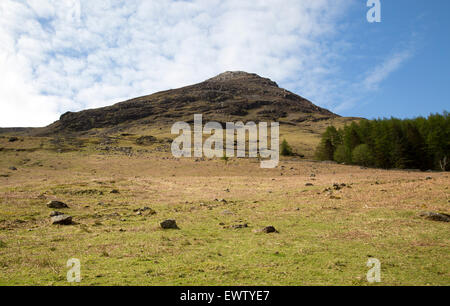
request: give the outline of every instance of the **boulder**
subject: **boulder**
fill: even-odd
[[[166,220],[160,223],[161,228],[166,229],[179,229],[175,220]]]
[[[73,224],[72,217],[67,215],[63,215],[65,214],[51,217],[51,221],[53,225],[69,225]]]

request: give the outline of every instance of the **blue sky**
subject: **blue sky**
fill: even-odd
[[[42,126],[52,123],[64,112],[104,106],[127,99],[203,81],[224,71],[237,70],[253,72],[276,81],[281,86],[341,115],[371,118],[396,116],[402,118],[427,115],[449,109],[450,101],[450,21],[447,16],[450,9],[450,0],[381,0],[381,23],[368,23],[366,0],[195,0],[189,1],[103,0],[1,0],[0,8],[0,126]]]
[[[418,116],[450,109],[450,20],[447,16],[450,9],[450,1],[440,0],[427,1],[417,0],[382,0],[382,22],[370,24],[362,20],[358,20],[358,16],[362,14],[361,10],[356,9],[351,14],[356,26],[351,31],[354,43],[359,45],[366,52],[369,62],[393,53],[405,50],[411,54],[408,59],[379,84],[378,89],[368,94],[350,109],[342,110],[341,115],[363,116],[368,118],[396,116],[401,118]],[[352,63],[345,64],[353,74]],[[359,52],[356,48],[355,55]]]

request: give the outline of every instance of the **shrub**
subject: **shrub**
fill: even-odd
[[[284,156],[291,156],[293,155],[293,151],[291,147],[286,140],[287,139],[284,139],[281,145],[281,155]]]

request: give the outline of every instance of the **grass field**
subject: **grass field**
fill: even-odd
[[[73,143],[56,144],[49,139],[20,137],[22,141],[10,143],[4,137],[0,139],[0,213],[0,285],[68,285],[66,278],[68,258],[78,258],[81,262],[82,285],[369,285],[366,279],[368,259],[372,257],[381,260],[381,285],[450,285],[450,224],[426,220],[418,216],[421,211],[450,213],[450,174],[368,169],[297,159],[283,159],[277,169],[260,169],[258,160],[232,159],[226,164],[221,160],[173,159],[169,153],[154,147],[138,152],[135,146],[132,154],[99,150],[100,140],[86,139]],[[45,205],[49,200],[61,200],[70,206],[61,211],[72,216],[75,224],[68,226],[51,225],[49,215],[52,210]],[[176,219],[180,230],[162,230],[158,224],[165,219]],[[264,226],[275,226],[279,233],[267,234],[259,232]],[[156,214],[145,211],[139,214],[134,210],[145,207],[153,208]],[[335,190],[334,183],[345,184]],[[114,146],[127,145],[125,140]],[[245,223],[248,227],[232,228]],[[18,170],[9,170],[13,165]]]

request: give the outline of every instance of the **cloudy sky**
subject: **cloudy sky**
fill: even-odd
[[[43,126],[57,120],[62,113],[108,105],[127,99],[198,82],[228,70],[243,70],[271,78],[280,85],[342,115],[372,118],[382,116],[412,117],[450,109],[450,42],[448,33],[450,4],[449,0],[381,0],[382,23],[367,23],[367,0],[197,0],[186,1],[152,0],[0,0],[0,126]]]

